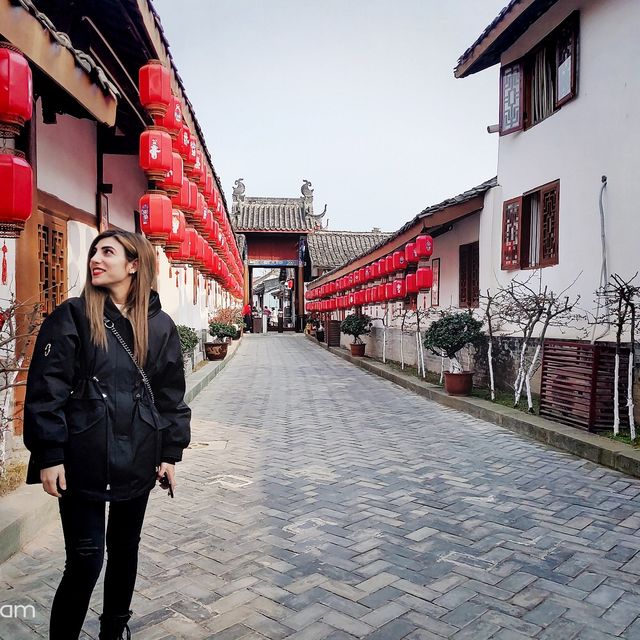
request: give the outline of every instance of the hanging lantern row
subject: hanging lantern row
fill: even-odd
[[[14,138],[19,135],[21,129],[32,116],[33,91],[31,70],[28,62],[19,49],[7,43],[0,43],[0,138]],[[4,146],[0,153],[0,238],[14,238],[19,236],[32,212],[33,202],[33,171],[23,152]],[[6,245],[3,249],[3,266],[6,261]]]
[[[374,280],[406,270],[411,265],[416,265],[431,257],[433,250],[433,239],[428,235],[420,235],[412,242],[408,243],[405,247],[377,260],[338,279],[320,286],[307,292],[306,297],[310,300],[328,297],[336,293],[350,290]],[[412,290],[407,293],[414,293]],[[420,287],[421,290],[426,287]]]
[[[368,286],[353,292],[343,295],[338,295],[327,299],[315,301],[308,301],[305,306],[306,312],[321,311],[332,311],[380,303],[399,301],[410,295],[414,295],[420,292],[429,290],[434,282],[431,267],[419,267],[416,272],[407,274],[405,277],[397,278],[389,282]]]
[[[141,201],[141,227],[153,243],[175,252],[175,247],[182,242],[179,235],[181,215],[187,228],[191,227],[210,244],[213,252],[231,266],[227,286],[234,291],[240,290],[243,277],[242,264],[221,197],[216,185],[212,169],[208,165],[197,139],[183,119],[181,101],[172,93],[170,71],[157,60],[151,60],[139,70],[139,90],[141,103],[153,118],[155,125],[148,127],[140,136],[140,165],[150,182],[155,182],[156,189],[146,194]],[[174,233],[168,230],[173,227],[179,230]],[[162,200],[160,190],[166,194]]]

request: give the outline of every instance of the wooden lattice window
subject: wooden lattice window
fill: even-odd
[[[523,118],[524,110],[524,84],[523,67],[522,63],[518,62],[501,68],[501,92],[500,115],[500,135],[505,135],[522,129],[524,122]]]
[[[42,305],[42,315],[46,318],[66,297],[66,231],[63,226],[52,222],[38,223],[38,256],[40,271],[40,301]]]
[[[503,206],[502,250],[502,256],[501,265],[504,270],[516,269],[520,268],[520,248],[521,236],[520,232],[521,226],[522,197],[518,197],[505,202]]]
[[[559,194],[559,180],[530,191],[520,197],[504,202],[503,209],[502,268],[508,270],[544,267],[558,264]]]
[[[459,307],[473,307],[475,308],[479,306],[479,242],[476,242],[459,246]]]
[[[540,193],[541,211],[540,266],[546,266],[558,264],[558,241],[559,213],[559,181],[541,188]]]
[[[577,68],[579,13],[575,12],[557,28],[521,58],[502,67],[500,78],[500,134],[505,135],[533,126],[553,114],[563,105],[577,96]]]

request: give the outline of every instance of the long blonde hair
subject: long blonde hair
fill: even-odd
[[[107,350],[107,340],[106,331],[103,323],[105,302],[109,294],[108,289],[93,286],[90,263],[99,241],[105,238],[113,238],[123,246],[127,261],[138,260],[138,266],[132,278],[124,309],[132,325],[134,338],[133,350],[135,358],[141,367],[145,364],[148,346],[148,312],[151,289],[156,289],[157,283],[155,250],[149,241],[141,235],[121,230],[108,230],[98,235],[91,244],[88,255],[86,279],[84,289],[81,295],[85,302],[85,312],[89,321],[92,343]]]

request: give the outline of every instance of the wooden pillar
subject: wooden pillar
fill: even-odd
[[[251,291],[250,272],[249,268],[248,263],[244,263],[244,293],[243,291],[244,298],[244,304],[243,306],[249,303],[250,305],[252,300]]]
[[[299,265],[297,269],[296,287],[297,297],[297,313],[298,325],[297,330],[301,332],[304,331],[305,299],[304,301],[304,267]]]

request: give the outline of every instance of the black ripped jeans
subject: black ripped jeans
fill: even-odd
[[[64,496],[58,500],[65,542],[66,558],[64,573],[53,601],[50,624],[50,640],[70,640],[78,638],[88,609],[90,598],[102,568],[105,546],[105,502],[88,500],[69,496]],[[128,613],[136,580],[140,535],[149,495],[145,492],[142,496],[126,501],[110,503],[106,537],[107,561],[104,583],[103,614],[108,615],[123,615]]]

